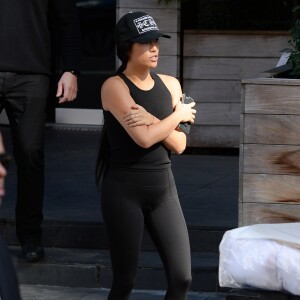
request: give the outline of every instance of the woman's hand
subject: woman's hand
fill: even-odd
[[[141,106],[137,104],[135,104],[131,106],[131,110],[125,115],[123,121],[124,119],[125,124],[131,127],[139,126],[144,125],[149,125],[153,124],[154,118],[154,116],[149,113]]]
[[[182,122],[187,122],[194,123],[195,118],[196,110],[192,108],[197,104],[194,102],[189,103],[187,104],[183,104],[180,100],[176,105],[174,109],[174,111],[180,112],[182,117],[181,123]]]

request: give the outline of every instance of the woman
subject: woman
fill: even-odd
[[[194,103],[184,105],[180,101],[182,93],[178,80],[170,76],[150,72],[158,64],[159,46],[159,37],[170,37],[159,31],[152,17],[142,12],[127,13],[120,19],[116,27],[117,52],[122,64],[116,76],[111,77],[104,82],[101,91],[101,98],[105,121],[97,164],[97,179],[102,181],[101,199],[103,216],[108,237],[113,271],[113,283],[108,300],[129,299],[136,275],[143,232],[145,225],[162,259],[166,272],[168,287],[165,299],[174,300],[186,300],[191,280],[191,268],[189,238],[185,221],[182,213],[171,168],[170,152],[182,153],[186,146],[186,135],[177,128],[180,122],[194,122],[195,114]]]

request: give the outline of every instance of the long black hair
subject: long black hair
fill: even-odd
[[[100,135],[100,139],[96,163],[95,177],[97,186],[100,186],[104,175],[108,167],[109,155],[110,152],[109,147],[109,143],[105,121],[104,122]],[[130,53],[133,43],[129,41],[126,41],[121,43],[117,44],[117,55],[119,59],[123,62],[116,72],[115,75],[122,73],[126,69],[129,58]]]
[[[120,60],[122,63],[122,64],[116,72],[116,75],[121,73],[126,69],[127,65],[129,59],[132,46],[133,43],[130,41],[126,41],[117,44],[117,55]]]

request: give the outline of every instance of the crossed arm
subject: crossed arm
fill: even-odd
[[[125,125],[132,127],[145,125],[149,126],[153,124],[157,123],[161,121],[153,115],[148,112],[141,106],[137,104],[135,104],[131,107],[131,111],[126,114],[124,118]],[[179,154],[183,152],[186,146],[186,135],[177,126],[169,136],[165,138],[162,142],[166,148],[177,154]]]
[[[188,121],[193,123],[194,121],[196,110],[193,108],[195,104],[181,104],[180,99],[182,92],[178,80],[173,77],[163,75],[163,80],[171,93],[174,110],[172,114],[161,121],[136,104],[130,95],[128,88],[123,81],[118,76],[109,78],[102,86],[101,95],[103,109],[111,112],[116,118],[126,131],[137,144],[142,147],[147,148],[156,143],[161,142],[170,150],[179,154],[183,152],[186,146],[186,135],[176,128],[181,121]]]

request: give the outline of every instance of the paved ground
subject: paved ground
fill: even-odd
[[[99,192],[95,185],[94,178],[94,169],[99,136],[99,131],[93,128],[61,127],[46,127],[46,179],[44,209],[45,219],[84,222],[102,222]],[[178,156],[172,155],[172,166],[181,203],[188,225],[231,228],[237,226],[238,212],[238,156],[206,155],[182,155]],[[16,196],[15,177],[15,169],[13,165],[7,180],[7,194],[0,210],[0,218],[9,219],[14,219],[14,209]],[[7,151],[11,152],[11,140],[8,127],[0,128],[3,134]]]
[[[99,136],[99,130],[93,127],[46,126],[46,179],[44,208],[45,220],[80,222],[102,222],[100,207],[100,196],[94,182],[94,168]],[[172,162],[173,170],[184,214],[188,225],[197,227],[232,228],[237,226],[238,214],[238,156],[226,155],[185,155],[173,156]],[[68,300],[85,299],[89,300],[96,299],[105,299],[108,291],[97,289],[81,289],[54,287],[21,285],[23,300],[44,300],[61,299]],[[16,194],[16,180],[15,167],[13,164],[7,180],[7,194],[3,202],[0,212],[0,219],[14,220],[14,210]],[[132,300],[163,299],[163,292],[155,291],[136,291],[133,295]],[[224,300],[224,295],[204,293],[205,294],[190,294],[189,300],[199,299],[204,300]],[[8,152],[12,152],[11,141],[8,127],[0,128],[4,137],[5,144]]]
[[[44,286],[35,286],[21,285],[21,291],[22,299],[25,300],[91,300],[107,300],[108,290],[104,289],[86,289],[54,287]],[[133,291],[132,295],[130,299],[133,300],[162,300],[165,292],[159,291],[144,290],[142,291]],[[226,298],[224,294],[204,293],[190,293],[187,300],[225,300]]]

